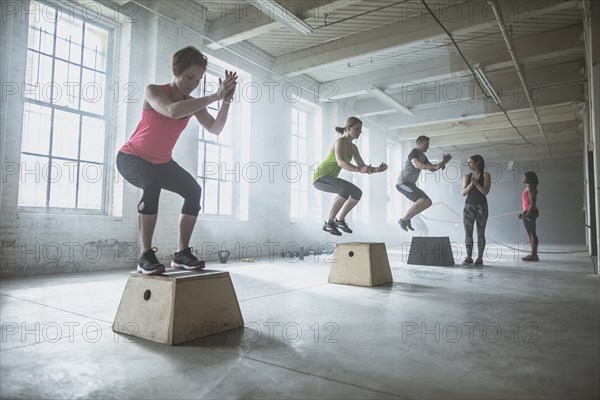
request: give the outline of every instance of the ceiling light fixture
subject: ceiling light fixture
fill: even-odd
[[[485,74],[484,73],[480,66],[478,65],[479,64],[475,65],[474,70],[477,76],[482,83],[488,94],[494,101],[496,104],[500,104],[501,100]]]
[[[314,28],[309,25],[280,4],[273,0],[247,0],[247,2],[251,4],[256,8],[267,15],[272,19],[275,20],[300,35],[308,35],[314,32]]]
[[[411,116],[415,113],[407,107],[402,104],[397,100],[376,86],[371,86],[368,90],[372,95],[384,103],[405,114]]]

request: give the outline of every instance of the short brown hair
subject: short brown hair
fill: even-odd
[[[428,141],[430,140],[430,138],[424,135],[422,135],[420,136],[416,139],[417,144],[418,143]]]
[[[207,57],[194,47],[188,46],[178,51],[173,55],[172,60],[172,72],[176,75],[178,75],[186,69],[193,65],[197,65],[206,68],[207,66]]]

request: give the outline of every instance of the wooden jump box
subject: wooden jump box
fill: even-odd
[[[189,341],[231,329],[241,328],[244,324],[236,294],[228,272],[207,270],[191,271],[168,269],[163,275],[146,275],[136,272],[130,273],[113,325],[113,331],[164,344],[172,345]]]
[[[393,280],[386,249],[385,243],[372,243],[354,242],[352,243],[341,243],[337,244],[332,259],[332,263],[329,275],[328,282],[332,283],[362,286],[375,286],[392,282]]]

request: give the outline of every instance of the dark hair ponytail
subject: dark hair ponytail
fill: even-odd
[[[539,182],[538,177],[536,173],[532,171],[528,171],[524,173],[524,183],[529,184],[537,185]]]
[[[348,117],[345,122],[345,126],[344,127],[340,127],[336,126],[335,129],[339,134],[342,134],[347,130],[354,125],[358,123],[359,123],[363,124],[361,120],[355,117]]]

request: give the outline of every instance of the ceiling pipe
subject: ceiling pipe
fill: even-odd
[[[520,82],[525,92],[529,104],[537,124],[547,146],[548,145],[548,141],[541,123],[538,111],[534,104],[533,100],[531,97],[529,88],[524,73],[523,69],[516,53],[506,25],[498,8],[497,2],[494,0],[489,0],[488,3],[492,8],[511,57],[519,77]]]

